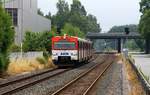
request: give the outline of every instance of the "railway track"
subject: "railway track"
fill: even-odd
[[[36,73],[36,74],[29,75],[21,77],[12,78],[12,80],[10,79],[0,81],[0,95],[10,95],[24,89],[29,87],[31,86],[39,83],[55,76],[57,76],[70,70],[72,70],[71,68],[65,69],[59,69],[55,68],[57,69],[51,69]],[[96,59],[97,57],[97,55],[95,55],[89,62],[89,63]]]
[[[53,95],[87,95],[88,93],[94,85],[102,76],[107,70],[110,67],[114,60],[114,56],[110,56],[112,57],[108,57],[110,58],[102,63],[104,64],[98,64],[94,66],[90,69],[76,78],[71,81],[67,84],[52,94]]]
[[[33,85],[48,79],[50,78],[66,72],[70,70],[71,69],[53,69],[49,70],[46,70],[46,71],[35,74],[25,77],[17,78],[13,80],[5,81],[4,81],[0,83],[0,95],[6,95],[10,94],[9,95],[16,92],[29,87]]]

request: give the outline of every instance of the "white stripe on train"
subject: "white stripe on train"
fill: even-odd
[[[76,50],[52,50],[52,60],[58,60],[58,56],[71,56],[71,60],[78,60],[78,51]]]

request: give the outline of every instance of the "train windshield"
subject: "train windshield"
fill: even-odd
[[[54,45],[54,49],[75,49],[76,48],[75,43],[76,42],[55,42]]]

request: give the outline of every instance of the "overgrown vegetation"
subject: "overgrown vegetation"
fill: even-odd
[[[9,63],[9,60],[8,55],[9,55],[8,51],[11,45],[14,40],[14,32],[12,28],[12,24],[10,16],[6,13],[2,7],[2,5],[0,2],[0,73],[1,73],[6,70]]]

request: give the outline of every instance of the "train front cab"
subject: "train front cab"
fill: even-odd
[[[78,62],[78,42],[77,38],[69,37],[68,37],[64,39],[62,37],[58,38],[60,37],[56,38],[53,38],[52,41],[52,59],[54,64],[60,67],[63,66],[73,66],[77,64]],[[57,49],[57,43],[59,43],[59,47]],[[73,46],[68,46],[70,44]],[[64,41],[66,42],[63,42]],[[68,44],[65,44],[66,43]],[[63,45],[60,45],[61,44]]]

